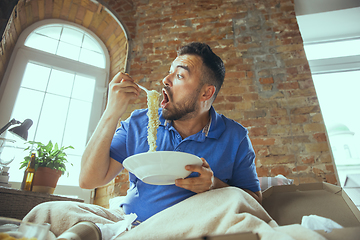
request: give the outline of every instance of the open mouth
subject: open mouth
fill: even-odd
[[[163,101],[162,99],[161,106],[162,108],[166,108],[167,104],[168,106],[169,101],[169,97],[165,89],[162,89],[163,97]]]

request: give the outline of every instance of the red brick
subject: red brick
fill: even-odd
[[[292,82],[288,83],[279,83],[277,87],[280,90],[286,89],[284,90],[293,89],[298,89],[299,87],[299,83],[297,82]]]
[[[258,93],[250,93],[246,94],[243,94],[243,97],[245,101],[254,101],[259,99],[259,97]]]
[[[287,114],[287,110],[283,108],[274,108],[270,110],[270,115],[273,116],[286,116]]]
[[[295,108],[291,110],[291,114],[306,114],[319,113],[320,111],[320,106],[318,105],[314,105],[316,106],[307,106],[303,107]]]
[[[309,143],[311,142],[309,138],[310,137],[306,135],[304,136],[299,136],[285,137],[281,137],[281,140],[282,144],[292,144],[296,143],[294,144],[301,143]],[[309,147],[311,145],[310,143]]]
[[[295,115],[291,116],[291,122],[294,123],[298,124],[299,123],[303,123],[308,122],[308,116],[306,115]]]
[[[164,18],[162,18],[149,20],[145,21],[146,26],[147,25],[156,24],[169,22],[170,18],[168,17]]]
[[[316,96],[316,93],[315,88],[307,88],[305,89],[300,89],[290,90],[288,91],[291,97],[305,97]]]
[[[254,137],[261,136],[267,136],[267,128],[265,127],[253,127],[249,129],[249,133],[251,137],[254,136]]]
[[[243,97],[241,96],[226,96],[225,99],[230,102],[241,102],[243,99]],[[244,96],[245,98],[245,95]]]
[[[251,138],[251,141],[254,146],[261,145],[274,145],[275,143],[275,139],[273,138]]]
[[[232,96],[230,95],[238,95],[246,92],[246,88],[244,87],[228,87],[224,86],[226,87],[222,87],[220,93],[221,91],[221,94]]]
[[[258,177],[267,177],[269,172],[269,169],[265,167],[260,167],[256,169]]]
[[[317,134],[313,134],[314,139],[318,142],[323,142],[327,141],[327,138],[325,133],[315,133]]]
[[[325,173],[324,170],[323,170],[319,168],[314,167],[312,170],[316,175],[321,175]]]
[[[254,146],[254,150],[257,157],[264,157],[270,155],[270,152],[268,146],[262,147],[264,146]]]
[[[300,66],[308,64],[308,62],[306,58],[300,58],[298,59],[293,59],[285,60],[284,62],[286,67]]]
[[[321,123],[307,123],[309,124],[305,124],[303,128],[304,128],[304,132],[307,133],[313,133],[317,132],[317,133],[321,132],[320,133],[325,131],[325,125]]]
[[[276,176],[277,175],[282,174],[280,175],[286,176],[290,174],[291,172],[292,171],[288,168],[284,166],[275,166],[277,167],[273,167],[271,170],[271,174]]]
[[[303,166],[297,166],[291,170],[294,172],[302,172],[308,169],[309,167],[305,165],[301,165]]]
[[[270,78],[260,78],[259,81],[261,84],[270,84],[274,83],[274,81],[272,77],[268,77]]]
[[[245,72],[243,71],[239,71],[235,72],[226,72],[225,78],[227,79],[230,78],[238,78],[236,79],[240,78],[244,78],[245,76]]]
[[[300,160],[301,160],[303,164],[312,164],[316,161],[315,160],[314,156],[300,156]]]
[[[247,118],[258,118],[265,117],[266,115],[266,111],[264,110],[256,110],[252,111],[245,111],[244,113],[244,117]]]
[[[327,171],[332,172],[333,174],[334,170],[334,166],[332,165],[325,165]]]
[[[246,71],[246,75],[248,78],[252,78],[254,76],[254,72],[252,71]]]
[[[253,69],[253,65],[249,64],[242,64],[236,67],[237,71],[251,71]]]
[[[285,155],[281,156],[269,156],[260,159],[262,164],[265,166],[275,166],[279,164],[283,164],[294,163],[295,161],[295,156],[293,155]]]
[[[336,178],[336,175],[334,174],[326,174],[326,182],[336,185],[338,184],[338,182]]]

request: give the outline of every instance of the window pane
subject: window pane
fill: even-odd
[[[105,68],[105,62],[104,55],[99,53],[82,48],[81,51],[79,61],[85,63],[102,68]]]
[[[360,71],[353,71],[351,72],[345,72],[326,74],[322,74],[312,75],[321,106],[322,112],[327,123],[331,124],[335,124],[339,122],[344,122],[350,129],[358,129],[360,134],[360,125],[358,124],[360,120],[360,111],[354,111],[354,109],[359,109],[358,105],[360,102],[360,96],[357,91],[360,87]]]
[[[67,58],[71,59],[102,68],[105,68],[105,59],[103,51],[98,42],[81,30],[77,30],[73,28],[59,25],[57,26],[52,25],[52,26],[45,27],[38,29],[29,36],[25,43],[26,46],[50,53],[58,55]]]
[[[341,72],[337,73],[313,75],[314,82],[324,120],[328,133],[336,165],[360,164],[360,151],[358,146],[360,146],[360,125],[358,124],[360,120],[360,112],[354,109],[359,109],[360,97],[358,90],[360,87],[360,71],[352,71],[350,72]]]
[[[9,165],[10,169],[9,170],[9,181],[20,182],[21,182],[23,177],[24,171],[25,170],[24,168],[19,170],[20,163],[23,161],[24,161],[24,157],[27,156],[26,152],[24,152],[24,150],[20,148],[18,148],[14,151],[15,155],[15,158],[13,162]],[[28,145],[24,144],[25,141],[21,142],[23,143],[18,143],[18,139],[17,141],[17,146],[20,147],[25,147]]]
[[[68,164],[66,164],[66,168],[69,173],[69,175],[67,178],[67,173],[59,178],[58,185],[78,186],[79,184],[79,177],[81,160],[81,156],[77,156],[71,155],[68,154],[67,156]],[[71,151],[66,151],[66,153],[69,153]],[[72,167],[70,163],[74,163]]]
[[[37,30],[35,32],[41,35],[44,35],[48,37],[52,38],[56,40],[59,40],[62,28],[61,26],[47,26],[49,27],[44,27]]]
[[[28,140],[33,140],[35,133],[42,104],[44,97],[44,93],[34,90],[24,88],[20,88],[14,107],[12,114],[12,118],[14,118],[22,122],[26,119],[32,119],[33,123],[28,132]]]
[[[80,49],[80,47],[66,43],[62,42],[60,42],[59,45],[58,50],[56,54],[60,56],[61,56],[78,61],[79,57]]]
[[[40,35],[36,33],[32,33],[27,39],[25,43],[25,47],[26,46],[43,51],[54,54],[56,53],[56,50],[58,45],[58,41],[48,37]]]
[[[35,139],[44,143],[45,145],[50,139],[54,143],[61,145],[67,112],[68,111],[69,99],[64,97],[58,96],[51,94],[46,94],[42,111],[39,122],[39,124]]]
[[[51,69],[47,67],[32,63],[28,63],[26,67],[26,68],[23,79],[22,78],[21,86],[24,87],[41,91],[45,91],[48,82],[50,71]]]
[[[82,48],[86,48],[86,49],[100,53],[102,53],[103,52],[101,48],[98,43],[93,40],[93,39],[86,35],[84,37]]]
[[[94,93],[95,85],[95,80],[96,79],[87,77],[76,75],[75,80],[72,96],[72,98],[74,98],[85,101],[92,102]]]
[[[48,92],[51,93],[57,94],[63,96],[70,97],[73,85],[74,78],[74,74],[66,72],[53,69],[51,73],[48,89]]]
[[[71,150],[73,154],[77,154],[82,155],[82,153],[86,144],[86,140],[88,131],[88,127],[91,110],[91,103],[72,99],[70,105],[68,117],[65,131],[64,136],[64,140],[63,145],[66,146],[71,145],[76,149]]]
[[[70,28],[64,27],[61,36],[60,41],[68,43],[81,47],[81,45],[83,38],[83,33],[76,30]]]

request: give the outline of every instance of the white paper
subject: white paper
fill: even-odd
[[[333,228],[334,229],[343,228],[343,227],[334,221],[330,219],[315,215],[311,215],[307,216],[303,216],[302,219],[301,225],[309,229],[314,230],[323,230],[326,232],[331,232]]]
[[[126,230],[130,230],[132,226],[132,223],[136,220],[137,216],[135,213],[130,213],[132,214],[124,215],[124,219],[118,222],[110,224],[95,224],[100,228],[102,236],[102,240],[112,240],[114,239],[122,233],[126,231]]]

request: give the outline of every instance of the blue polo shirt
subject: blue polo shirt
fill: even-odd
[[[254,162],[255,154],[248,136],[248,131],[238,123],[219,114],[218,115],[212,106],[210,110],[211,122],[208,130],[203,130],[193,135],[183,139],[170,122],[166,121],[162,116],[162,109],[159,109],[160,123],[157,134],[157,151],[179,151],[193,154],[206,160],[209,164],[215,176],[227,184],[255,192],[260,191],[260,187]],[[155,214],[197,193],[172,185],[153,185],[144,183],[131,173],[129,173],[130,187],[125,198],[121,205],[126,214],[135,213],[138,215],[138,220],[143,221]],[[111,144],[110,152],[110,156],[121,163],[129,156],[140,153],[147,152],[149,148],[147,140],[147,126],[148,122],[147,109],[135,110],[127,120],[121,122],[121,127],[117,129]],[[195,176],[199,173],[192,173],[189,177]]]

